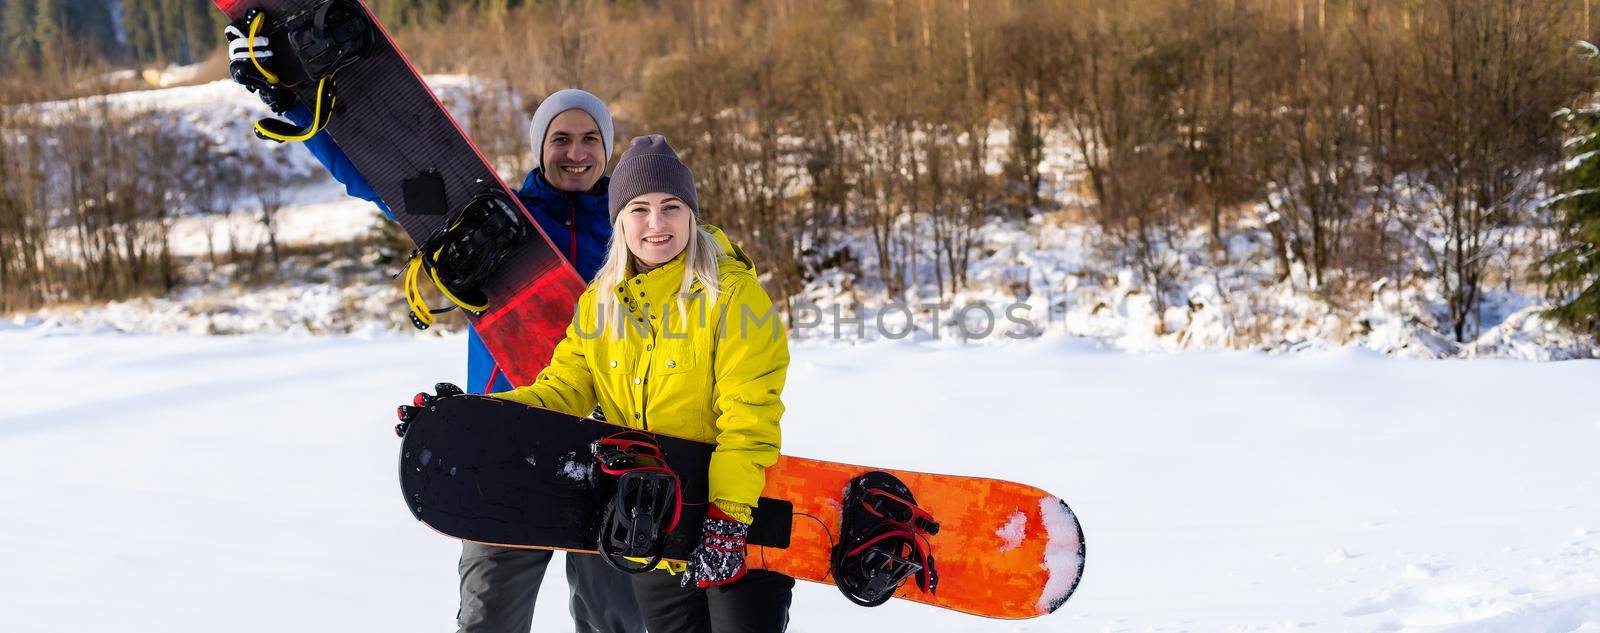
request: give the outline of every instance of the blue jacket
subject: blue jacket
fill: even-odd
[[[590,191],[577,193],[559,191],[545,181],[538,169],[530,171],[515,194],[553,244],[574,267],[585,282],[592,281],[605,256],[611,233],[606,190],[610,178],[602,177]],[[335,179],[344,185],[349,195],[374,203],[392,220],[394,215],[328,134],[323,131],[304,142],[305,147],[318,159]],[[477,333],[469,325],[468,374],[467,391],[479,393],[506,391],[515,387],[502,375],[498,375],[493,386],[486,384],[495,367],[495,362]],[[299,104],[284,114],[298,125],[308,125],[312,114],[304,104]]]

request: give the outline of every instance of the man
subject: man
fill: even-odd
[[[611,233],[604,172],[613,148],[613,128],[609,112],[599,98],[580,89],[558,90],[540,104],[531,121],[529,134],[539,164],[525,178],[515,195],[586,282],[592,279],[603,259]],[[464,542],[460,563],[460,607],[457,618],[461,633],[528,632],[537,593],[553,552],[497,547]],[[567,575],[571,591],[571,612],[579,633],[643,633],[644,625],[628,577],[593,555],[567,554]],[[261,96],[270,108],[299,125],[309,125],[312,113],[287,90],[264,80],[249,58],[247,28],[236,22],[225,31],[230,47],[233,79]],[[371,201],[393,220],[391,212],[325,131],[303,143],[352,196]],[[477,333],[468,327],[468,389],[482,393],[511,390],[512,386],[500,372]],[[271,59],[265,38],[257,38],[254,51],[258,59]]]

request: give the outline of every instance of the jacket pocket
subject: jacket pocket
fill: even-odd
[[[664,376],[687,373],[698,366],[696,351],[691,338],[683,340],[671,340],[662,343],[652,356],[652,366],[651,370],[653,374]]]
[[[594,346],[595,357],[593,363],[599,373],[607,375],[624,375],[634,373],[639,356],[637,351],[628,339],[621,340],[608,340]]]

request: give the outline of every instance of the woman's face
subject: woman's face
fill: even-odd
[[[629,201],[620,212],[626,244],[641,270],[650,270],[671,260],[685,249],[693,232],[693,214],[688,205],[674,195],[666,193],[651,193],[638,196]]]

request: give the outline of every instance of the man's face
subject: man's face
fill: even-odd
[[[608,158],[605,154],[602,134],[593,118],[583,110],[571,109],[558,114],[551,122],[546,132],[543,150],[544,175],[547,181],[558,190],[572,192],[586,191],[592,188],[601,176]]]

